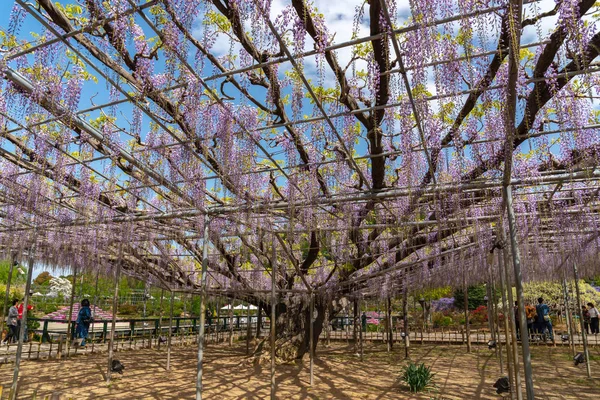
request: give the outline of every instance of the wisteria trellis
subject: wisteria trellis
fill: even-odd
[[[208,287],[211,292],[240,297],[267,307],[273,245],[277,248],[280,270],[276,284],[290,306],[309,288],[321,294],[316,307],[325,307],[329,300],[356,293],[385,297],[403,289],[486,281],[490,269],[488,256],[501,215],[509,35],[506,1],[482,0],[359,1],[339,32],[330,28],[337,18],[328,2],[268,0],[155,0],[139,3],[132,0],[65,2],[16,0],[2,29],[0,105],[1,147],[0,239],[5,252],[28,249],[37,237],[36,258],[53,266],[112,269],[121,245],[126,272],[171,289],[198,291],[204,213],[208,213],[211,250]],[[525,279],[561,277],[566,254],[578,255],[584,275],[597,274],[598,198],[598,62],[600,35],[595,22],[600,13],[593,0],[525,1],[517,86],[517,104],[512,182]]]

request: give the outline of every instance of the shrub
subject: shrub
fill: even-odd
[[[481,305],[471,312],[470,318],[470,322],[474,324],[482,324],[488,321],[487,308],[486,306],[482,305]]]
[[[409,386],[411,392],[419,392],[431,388],[435,387],[433,380],[435,374],[431,372],[431,368],[426,366],[422,363],[418,365],[411,362],[411,363],[404,367],[402,376],[401,380]]]
[[[452,325],[453,324],[453,320],[451,316],[443,314],[444,313],[434,313],[432,321],[433,321],[434,327],[448,327]]]
[[[137,307],[135,305],[131,304],[121,304],[118,309],[118,313],[122,315],[135,315],[137,311]]]

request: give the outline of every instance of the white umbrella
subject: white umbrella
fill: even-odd
[[[32,294],[32,296],[37,297],[43,296],[43,294],[39,292],[36,292]]]
[[[231,309],[231,305],[227,305],[223,307],[222,306],[221,310],[227,310]]]

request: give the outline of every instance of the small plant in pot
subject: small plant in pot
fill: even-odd
[[[411,363],[403,368],[401,380],[409,386],[411,392],[420,392],[424,390],[430,390],[435,388],[434,379],[435,374],[431,372],[431,368],[422,363],[420,364]]]

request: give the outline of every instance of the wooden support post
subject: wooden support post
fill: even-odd
[[[360,314],[359,305],[358,299],[355,298],[353,302],[353,315],[354,319],[353,328],[353,334],[354,350],[355,354],[359,354],[359,330],[362,331],[362,326],[360,318]]]
[[[388,296],[386,299],[386,307],[387,327],[386,325],[387,331],[387,346],[388,352],[392,351],[393,347],[393,341],[392,320],[391,299],[392,298]]]
[[[571,318],[572,317],[570,308],[569,303],[569,298],[566,280],[563,276],[562,284],[563,288],[563,293],[565,308],[564,306],[566,321],[567,325],[569,334],[569,344],[572,354],[574,355],[576,354],[576,350],[574,341],[573,322]]]
[[[122,263],[122,243],[119,250],[119,258],[117,262],[117,268],[115,272],[115,283],[113,296],[112,315],[110,338],[108,346],[108,365],[106,377],[106,381],[110,382],[112,370],[112,365],[114,350],[114,345],[116,325],[116,317],[118,310],[118,296],[119,282]]]
[[[201,283],[200,314],[200,325],[198,335],[198,346],[196,386],[196,400],[202,400],[203,385],[202,381],[203,373],[204,333],[205,335],[206,303],[206,288],[208,260],[208,253],[209,221],[207,216],[205,214],[204,221],[203,252],[202,264]]]
[[[494,334],[496,340],[497,352],[499,358],[500,372],[504,376],[504,369],[502,349],[502,342],[500,339],[500,328],[498,308],[498,300],[496,290],[495,281],[495,277],[492,269],[491,274],[491,286],[493,314],[494,320],[493,322]],[[490,258],[488,261],[490,268],[491,270],[493,266],[493,254],[490,254]]]
[[[172,330],[173,320],[174,298],[174,293],[175,292],[171,291],[170,302],[170,309],[169,326],[167,342],[167,359],[166,370],[169,371],[170,369],[171,354],[172,340]]]
[[[250,303],[248,303],[247,308],[247,317],[246,338],[246,354],[250,356],[250,347],[252,331],[251,322]]]
[[[520,365],[518,351],[518,345],[516,331],[516,326],[521,322],[515,318],[515,314],[513,306],[514,302],[513,300],[512,287],[508,267],[510,263],[510,258],[508,253],[508,249],[504,248],[503,247],[502,252],[504,260],[504,266],[503,271],[504,271],[507,295],[508,303],[507,311],[510,313],[507,315],[511,336],[512,359],[514,366],[513,372],[515,376],[515,389],[517,397],[517,400],[522,400],[523,396],[520,373]]]
[[[361,363],[363,361],[364,351],[364,347],[362,319],[360,305],[360,301],[358,301],[358,313],[360,320],[359,339],[360,355],[360,359]],[[365,326],[365,336],[366,334],[366,324]]]
[[[34,231],[34,238],[30,252],[28,265],[27,278],[23,303],[23,314],[21,322],[21,328],[19,331],[19,336],[17,350],[15,358],[15,364],[13,374],[13,379],[10,394],[11,400],[15,400],[17,398],[18,390],[18,380],[22,353],[25,336],[25,332],[27,324],[28,303],[34,265],[34,258],[37,234]]]
[[[91,353],[94,353],[95,338],[94,333],[96,321],[95,322],[96,316],[96,307],[98,300],[98,286],[100,269],[99,268],[96,275],[95,284],[95,288],[93,304],[92,316],[93,318],[91,326]]]
[[[163,305],[164,293],[164,289],[161,289],[161,294],[159,306],[159,317],[156,335],[157,335],[157,349],[160,350],[161,344],[162,323],[163,313]]]
[[[256,338],[259,339],[262,337],[261,331],[262,329],[262,312],[263,310],[262,303],[259,302],[257,312],[257,319],[256,334]]]
[[[409,353],[410,341],[409,335],[408,316],[408,292],[406,286],[406,282],[403,292],[403,304],[402,302],[403,310],[403,319],[404,331],[405,337],[404,335],[405,358],[409,359],[410,355]]]
[[[464,287],[463,294],[464,310],[465,326],[466,342],[467,352],[470,353],[471,351],[470,330],[469,325],[469,320],[468,297],[468,288],[466,284],[466,282],[463,287]]]
[[[220,334],[221,328],[220,319],[220,297],[217,297],[217,313],[216,332],[216,342],[219,343],[220,341]]]
[[[73,270],[73,280],[71,294],[70,299],[70,303],[67,322],[67,335],[66,339],[67,351],[67,359],[70,353],[70,348],[72,344],[72,338],[73,340],[72,331],[72,317],[74,304],[74,300],[76,287],[77,267],[75,266]]]
[[[314,382],[314,337],[313,339],[314,333],[314,329],[313,325],[314,321],[314,294],[312,291],[310,294],[309,321],[309,331],[310,361],[310,385],[312,386]]]
[[[331,329],[329,303],[330,305],[329,299],[327,299],[327,305],[325,308],[325,313],[324,320],[326,332],[326,346],[329,347],[330,343]]]
[[[271,374],[270,389],[270,396],[271,400],[276,399],[275,361],[276,330],[276,306],[277,302],[276,291],[277,255],[275,244],[275,240],[272,240],[272,257],[271,264],[272,268],[271,275],[271,303],[270,338]]]
[[[16,255],[15,253],[11,252],[9,269],[4,301],[2,311],[2,316],[0,319],[0,335],[3,331],[4,327],[4,322],[6,318],[7,312],[7,305],[9,304],[10,290],[13,272],[14,268],[17,264],[15,259]]]
[[[234,297],[231,302],[229,306],[228,314],[229,318],[229,327],[228,342],[230,347],[233,346],[233,340],[234,320],[234,315],[235,297]]]
[[[517,298],[519,318],[520,329],[522,333],[527,332],[527,324],[524,303],[520,254],[518,243],[516,222],[513,204],[512,188],[511,184],[513,159],[515,127],[517,108],[517,83],[519,72],[522,10],[523,0],[509,0],[508,5],[507,15],[508,37],[508,72],[506,86],[506,97],[504,105],[504,126],[506,139],[504,143],[504,167],[502,185],[503,203],[502,214],[506,208],[510,237],[510,242]],[[522,334],[521,341],[527,400],[535,400],[528,334]],[[501,217],[499,226],[502,236],[504,236]],[[522,398],[521,387],[517,386],[518,392]],[[508,268],[508,264],[504,267]]]
[[[505,275],[503,272],[503,264],[501,251],[497,253],[498,257],[498,267],[500,278],[500,288],[502,296],[502,307],[504,318],[505,341],[507,357],[507,368],[508,372],[511,391],[510,392],[511,399],[515,399],[515,383],[513,371],[512,355],[511,350],[511,346],[509,340],[509,314],[511,311],[507,305],[506,293],[505,289],[506,289]]]
[[[589,353],[587,337],[587,334],[584,328],[583,315],[580,319],[584,352],[586,363],[586,370],[588,378],[591,378],[591,371]],[[573,271],[574,275],[576,292],[577,302],[577,306],[580,313],[582,309],[581,298],[579,286],[579,277],[576,263],[573,261]]]

